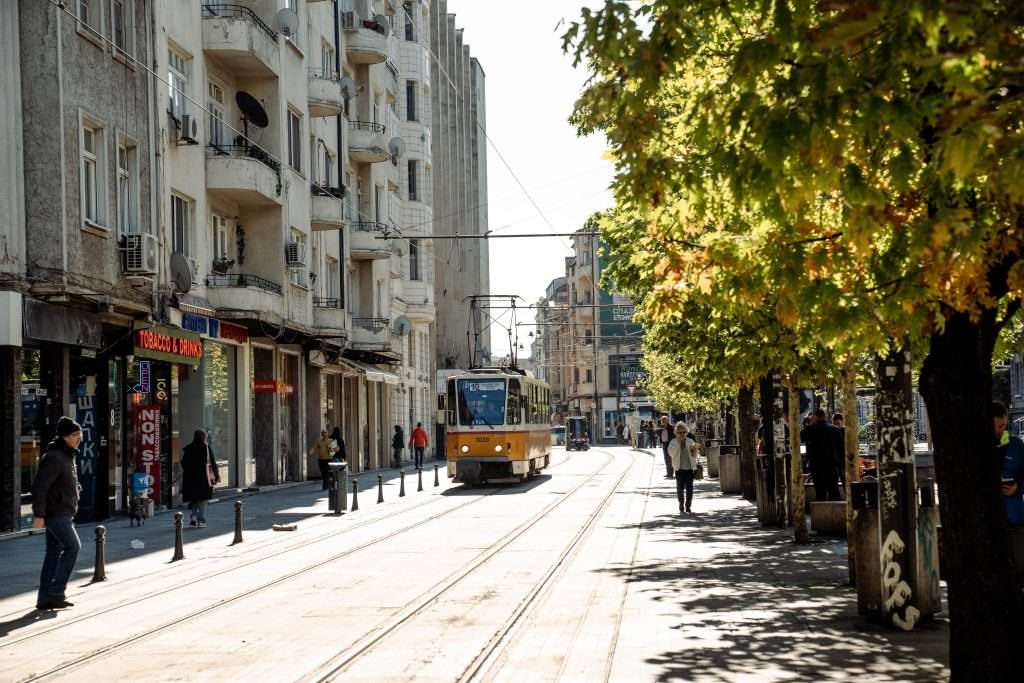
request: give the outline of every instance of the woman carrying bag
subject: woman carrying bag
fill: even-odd
[[[695,441],[689,436],[686,424],[681,421],[675,425],[674,438],[668,445],[668,449],[675,475],[680,514],[690,513],[693,495],[693,483],[695,476],[695,471],[700,467],[698,459],[698,447]]]
[[[184,500],[188,502],[191,513],[190,525],[202,528],[206,527],[206,512],[209,500],[213,497],[213,487],[220,482],[217,464],[213,454],[209,447],[207,433],[203,430],[196,430],[192,443],[185,447],[181,461],[182,473],[182,495]]]

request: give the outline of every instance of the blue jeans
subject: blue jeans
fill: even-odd
[[[43,603],[50,600],[64,600],[66,588],[81,548],[81,543],[74,526],[72,517],[46,518],[46,550],[40,578],[38,602]]]
[[[425,447],[415,447],[415,465],[417,468],[421,468],[423,463],[423,459],[425,451]]]

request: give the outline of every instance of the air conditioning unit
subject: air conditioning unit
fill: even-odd
[[[192,274],[192,279],[193,283],[197,283],[199,280],[199,263],[197,259],[193,257],[185,257],[188,263]]]
[[[181,124],[179,138],[181,141],[189,144],[198,144],[198,123],[193,115],[189,114],[183,114],[181,118]]]
[[[285,246],[286,263],[288,267],[300,267],[306,265],[306,260],[305,245],[294,241],[288,242]]]
[[[130,234],[125,236],[125,272],[134,274],[155,275],[158,271],[158,251],[159,245],[156,236],[146,233],[141,234]]]

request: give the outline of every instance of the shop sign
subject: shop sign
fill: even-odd
[[[253,393],[269,393],[287,395],[294,394],[294,386],[277,380],[255,380],[253,383]]]
[[[151,383],[151,361],[138,361],[138,372],[139,382],[134,386],[129,388],[129,393],[146,394],[150,393]]]
[[[182,328],[213,339],[223,339],[242,344],[248,342],[248,331],[243,327],[204,316],[190,313],[182,315]]]
[[[216,323],[216,320],[211,321],[208,317],[192,314],[184,314],[182,317],[182,328],[199,334],[215,336],[210,334],[210,323]]]
[[[219,327],[219,337],[225,339],[238,343],[243,344],[248,341],[248,332],[246,328],[226,322],[220,322]]]
[[[86,509],[92,509],[95,505],[97,459],[99,448],[99,435],[96,428],[96,408],[94,395],[81,395],[76,398],[76,416],[82,427],[82,439],[77,452],[76,465],[79,484],[81,489],[80,496],[80,507]]]
[[[199,365],[203,355],[203,344],[199,335],[193,332],[164,326],[151,326],[144,323],[136,323],[134,352],[137,357],[148,358],[192,365]]]
[[[148,487],[145,491],[145,496],[154,501],[160,502],[161,472],[161,461],[160,456],[161,432],[160,427],[161,411],[159,406],[137,406],[134,411],[134,433],[136,440],[136,470],[147,477]]]

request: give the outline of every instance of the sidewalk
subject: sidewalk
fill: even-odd
[[[678,514],[674,481],[655,475],[633,565],[608,567],[606,571],[623,578],[629,584],[612,680],[755,680],[759,681],[824,680],[854,680],[867,675],[872,680],[925,681],[948,680],[948,618],[945,614],[909,633],[889,630],[858,615],[855,590],[848,585],[845,539],[813,539],[809,545],[794,545],[791,530],[763,528],[757,521],[755,506],[736,496],[720,494],[717,480],[696,481],[692,516]]]
[[[174,511],[181,511],[185,518],[184,540],[186,557],[190,559],[204,557],[221,558],[234,533],[234,500],[243,499],[244,543],[237,549],[247,552],[265,541],[285,534],[271,531],[274,524],[298,523],[302,528],[323,525],[336,518],[329,514],[327,495],[318,480],[263,491],[223,496],[207,510],[208,527],[202,529],[188,527],[188,507],[176,508],[147,519],[144,526],[131,528],[128,517],[119,517],[103,522],[107,530],[105,554],[107,573],[111,580],[123,580],[165,568],[174,551]],[[0,614],[33,607],[46,540],[42,533],[10,535],[0,543]],[[370,471],[348,478],[348,509],[352,504],[351,488],[353,479],[358,481],[360,511],[355,513],[360,520],[387,513],[395,501],[414,501],[417,485],[415,469],[405,465],[407,498],[399,499],[399,469]],[[91,580],[95,562],[95,523],[76,525],[83,546],[68,589],[71,600]],[[440,488],[433,488],[433,464],[425,463],[423,474],[424,493],[439,492],[451,486],[442,464],[438,463]],[[385,503],[377,506],[377,475],[383,478]],[[131,548],[132,540],[144,543],[143,549]]]

